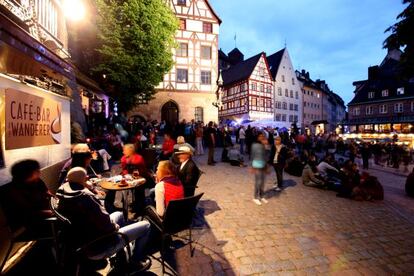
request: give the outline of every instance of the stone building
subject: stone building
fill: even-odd
[[[155,99],[146,104],[140,105],[129,114],[129,116],[138,116],[145,120],[165,120],[173,124],[184,119],[188,121],[192,120],[199,121],[218,121],[218,109],[212,103],[216,101],[217,81],[219,72],[218,59],[218,40],[221,21],[207,0],[169,0],[169,4],[179,20],[180,26],[175,37],[178,47],[173,50],[174,65],[171,71],[164,76],[164,80],[156,89]]]
[[[390,50],[380,65],[374,66],[368,68],[368,79],[354,82],[355,89],[355,93],[354,97],[348,105],[349,111],[349,119],[347,122],[350,133],[414,133],[414,86],[413,82],[405,81],[399,77],[399,64],[401,52],[398,50]]]
[[[310,78],[310,74],[304,70],[300,71],[296,71],[297,77],[301,84],[302,84],[303,104],[302,128],[306,131],[308,130],[314,134],[318,134],[322,132],[325,124],[322,120],[323,114],[323,93],[318,87],[314,81]]]

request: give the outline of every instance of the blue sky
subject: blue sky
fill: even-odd
[[[305,69],[309,71],[312,79],[325,79],[332,90],[339,94],[347,104],[353,97],[353,81],[360,80],[367,78],[367,67],[381,63],[387,51],[382,49],[382,43],[387,36],[383,31],[389,26],[395,23],[397,15],[405,8],[400,0],[256,0],[209,0],[223,22],[220,31],[220,46],[226,54],[235,47],[234,35],[237,34],[237,47],[244,53],[246,58],[263,51],[269,55],[284,47],[285,39],[295,69]]]

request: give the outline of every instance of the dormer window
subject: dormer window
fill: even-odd
[[[390,94],[389,93],[388,89],[384,89],[386,90],[382,90],[382,97],[386,97]]]
[[[397,95],[403,95],[404,93],[404,87],[401,87],[397,89]]]
[[[368,98],[371,99],[373,99],[375,96],[375,92],[369,92],[368,94]]]

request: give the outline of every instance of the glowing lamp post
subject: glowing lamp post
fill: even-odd
[[[63,3],[63,9],[66,17],[71,21],[77,22],[82,20],[85,16],[86,12],[85,6],[82,0],[64,0]]]

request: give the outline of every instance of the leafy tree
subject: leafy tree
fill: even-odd
[[[175,45],[174,35],[178,27],[177,19],[164,0],[96,0],[97,20],[98,46],[96,50],[99,54],[97,58],[99,62],[93,69],[97,75],[105,77],[103,83],[106,90],[110,92],[119,102],[120,110],[127,111],[133,108],[142,100],[146,101],[152,99],[155,92],[154,87],[162,81],[164,76],[173,66],[172,49]]]
[[[393,49],[403,49],[403,53],[401,57],[402,73],[403,77],[410,78],[414,77],[414,0],[402,0],[403,4],[408,4],[408,5],[403,12],[399,14],[397,18],[398,22],[388,28],[387,28],[385,32],[391,32],[388,38],[384,41],[384,48]]]

